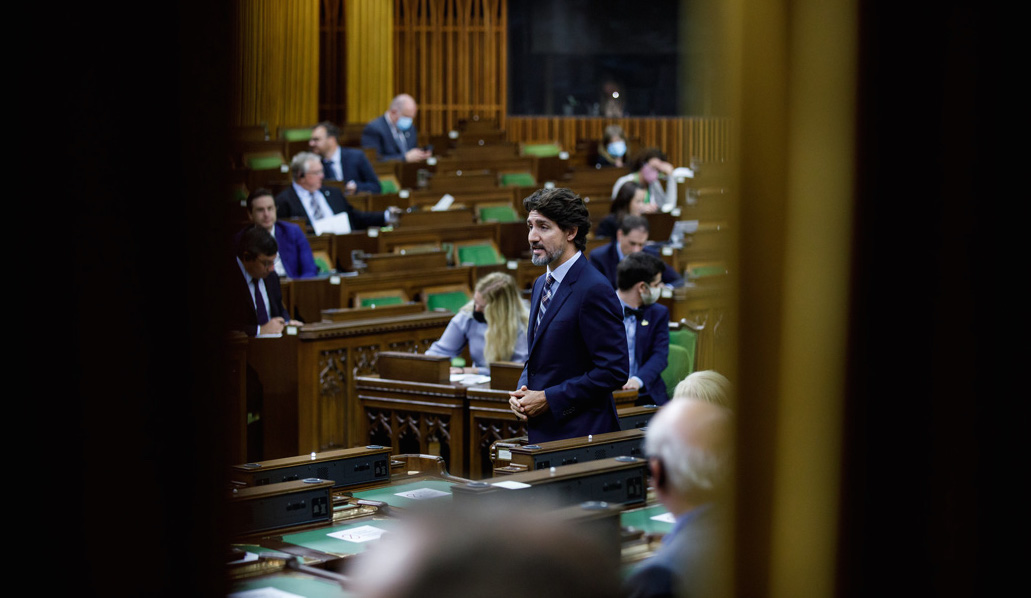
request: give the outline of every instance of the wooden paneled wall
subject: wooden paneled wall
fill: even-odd
[[[418,127],[422,134],[443,134],[457,126],[458,121],[474,115],[498,121],[501,126],[505,127],[507,87],[507,0],[394,0],[394,88],[396,93],[410,93],[419,104]]]
[[[385,111],[394,95],[394,6],[385,0],[346,0],[347,100],[347,117],[335,122],[367,122],[380,115]]]
[[[573,150],[578,140],[601,140],[605,126],[619,124],[631,140],[639,140],[640,147],[657,147],[664,151],[675,166],[687,166],[693,158],[706,163],[731,161],[732,156],[728,155],[732,133],[731,120],[724,118],[699,118],[677,117],[661,118],[649,117],[613,119],[585,117],[509,116],[506,122],[506,136],[511,141],[558,141],[564,149]]]
[[[293,0],[287,3],[276,0],[236,0],[234,7],[236,15],[233,39],[231,126],[265,124],[272,135],[276,135],[279,127],[314,123],[317,119],[319,47],[318,40],[319,0]]]

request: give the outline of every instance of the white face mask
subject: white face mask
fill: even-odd
[[[405,116],[400,116],[396,124],[397,128],[402,131],[406,131],[411,127],[413,123],[413,118]]]
[[[654,304],[658,300],[661,295],[661,288],[657,288],[649,286],[645,286],[648,290],[647,294],[642,292],[641,297],[642,303],[645,305],[649,305]]]
[[[617,140],[619,141],[614,141],[608,144],[606,148],[609,154],[613,156],[618,158],[623,156],[626,152],[626,143],[621,140]]]

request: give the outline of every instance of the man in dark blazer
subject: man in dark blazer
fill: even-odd
[[[613,288],[617,288],[617,267],[623,258],[633,252],[642,251],[658,256],[657,246],[648,245],[649,227],[647,219],[640,216],[626,215],[622,220],[615,237],[610,244],[594,249],[589,256],[590,263],[602,273],[610,282]],[[673,268],[663,262],[662,282],[673,287],[684,286],[684,280]]]
[[[729,533],[722,506],[725,482],[730,478],[732,416],[726,408],[702,400],[678,398],[663,406],[650,421],[645,436],[645,449],[656,496],[675,520],[672,530],[666,534],[655,554],[638,565],[624,582],[625,595],[631,598],[652,598],[678,596],[726,596],[730,589],[728,572],[731,565],[725,538]]]
[[[309,144],[313,152],[322,157],[325,180],[336,180],[345,181],[345,194],[350,195],[357,192],[381,193],[381,186],[378,178],[364,152],[358,149],[341,147],[338,142],[339,128],[325,120],[314,127]]]
[[[664,264],[659,258],[644,252],[637,252],[626,256],[617,268],[618,296],[624,312],[624,325],[627,335],[630,358],[630,376],[622,389],[636,389],[638,393],[637,405],[655,404],[660,406],[668,401],[667,389],[661,375],[667,366],[669,349],[669,312],[666,307],[657,303],[662,287],[661,274]]]
[[[263,228],[256,226],[244,230],[236,244],[236,263],[230,270],[236,270],[235,274],[230,273],[228,279],[232,281],[226,315],[227,329],[241,331],[250,336],[281,333],[287,324],[298,325],[302,323],[290,319],[283,304],[279,278],[274,269],[278,246],[276,240]]]
[[[384,115],[373,120],[364,128],[361,138],[361,146],[375,149],[379,160],[402,160],[408,162],[421,162],[431,156],[432,152],[417,146],[418,135],[413,123],[417,110],[417,104],[409,94],[400,94],[394,98],[388,110]]]
[[[252,192],[248,198],[248,212],[253,226],[262,227],[276,239],[279,251],[276,258],[275,269],[276,274],[290,278],[302,278],[318,276],[318,271],[309,242],[303,230],[292,223],[280,221],[277,217],[276,207],[271,190],[260,188]],[[238,241],[244,231],[240,231],[234,239]]]
[[[323,187],[324,171],[321,158],[316,154],[308,152],[300,152],[291,159],[292,185],[281,192],[276,198],[276,210],[279,218],[304,217],[310,226],[312,221],[347,212],[352,230],[359,230],[373,226],[382,226],[388,222],[394,222],[401,210],[393,206],[382,212],[366,212],[355,209],[346,199],[340,189],[331,187]]]
[[[583,200],[568,188],[540,189],[524,200],[529,230],[528,237],[534,265],[548,265],[546,274],[537,279],[533,288],[528,334],[529,353],[517,390],[510,394],[510,407],[517,416],[526,420],[529,442],[536,443],[619,430],[612,391],[622,387],[629,377],[627,343],[618,299],[604,277],[588,264],[582,253],[590,225],[589,215]]]

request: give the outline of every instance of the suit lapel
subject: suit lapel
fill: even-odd
[[[535,328],[533,335],[533,343],[530,348],[531,354],[538,338],[570,295],[582,269],[585,259],[578,259],[566,274],[554,296],[549,303],[548,308],[541,320],[539,328]],[[543,281],[539,292],[535,286],[533,306],[536,308],[531,316],[535,322],[543,287]]]

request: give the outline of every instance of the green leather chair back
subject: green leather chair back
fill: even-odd
[[[429,294],[426,301],[427,307],[430,311],[437,308],[442,308],[446,309],[452,313],[455,313],[469,301],[469,297],[464,292],[458,291],[453,291],[441,293]]]
[[[528,187],[536,186],[536,182],[534,176],[530,173],[527,172],[523,173],[510,173],[502,174],[500,178],[500,186],[503,187],[515,186]]]
[[[504,262],[504,259],[499,255],[492,245],[486,244],[482,245],[468,245],[457,248],[457,260],[459,264],[465,264],[470,263],[478,266],[499,264]]]
[[[401,296],[385,296],[381,297],[377,297],[363,298],[360,303],[360,307],[364,308],[368,307],[377,306],[395,305],[403,303],[403,300]]]
[[[481,222],[514,222],[519,221],[519,216],[512,206],[486,206],[479,209],[479,218]]]

